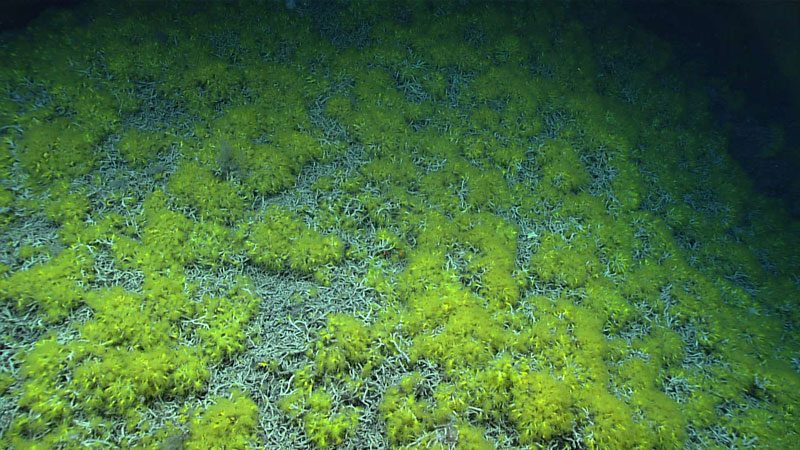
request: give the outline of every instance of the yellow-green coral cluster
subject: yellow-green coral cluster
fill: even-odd
[[[33,39],[12,39],[3,52],[13,57],[0,76],[8,88],[0,102],[3,139],[0,149],[0,224],[8,250],[0,253],[0,299],[17,318],[53,327],[49,332],[11,338],[16,355],[0,375],[2,402],[16,407],[0,444],[13,448],[65,447],[93,441],[138,448],[245,448],[273,444],[263,423],[288,428],[292,448],[360,447],[367,435],[393,448],[510,448],[677,449],[695,445],[719,449],[733,441],[761,448],[785,448],[797,439],[798,377],[798,256],[793,240],[800,228],[775,202],[756,195],[712,122],[708,94],[693,84],[697,74],[674,73],[675,56],[665,43],[613,16],[608,30],[598,30],[571,5],[511,3],[502,11],[482,3],[407,1],[388,9],[373,1],[332,2],[323,26],[312,5],[301,14],[277,9],[274,2],[235,2],[239,13],[217,4],[152,8],[130,3],[79,28],[77,12],[51,12],[30,26]],[[311,330],[284,360],[257,361],[257,353],[286,343],[264,345],[246,334],[255,318],[266,331],[293,323],[293,315]],[[246,371],[245,386],[210,386],[225,369]],[[287,305],[304,290],[325,295],[327,305]],[[179,406],[181,417],[154,423],[150,407]],[[256,281],[276,284],[268,295]]]

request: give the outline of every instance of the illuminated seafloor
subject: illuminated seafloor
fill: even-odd
[[[712,77],[618,9],[586,11],[586,3],[340,2],[228,2],[104,2],[48,11],[2,44],[0,78],[0,447],[19,449],[116,448],[157,449],[694,449],[800,449],[800,292],[799,223],[780,200],[763,195],[729,150],[728,133],[714,111],[747,109],[743,95],[723,78]],[[750,158],[769,158],[787,152],[780,124],[772,124]]]

